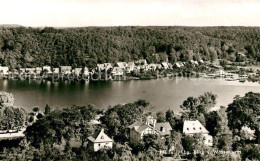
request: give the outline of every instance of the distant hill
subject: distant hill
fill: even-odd
[[[61,65],[84,66],[93,66],[97,63],[107,62],[126,61],[136,60],[140,58],[145,58],[149,62],[161,62],[167,59],[172,63],[179,61],[198,60],[200,59],[213,61],[218,58],[234,61],[244,61],[245,58],[241,58],[241,55],[245,55],[251,62],[255,63],[260,61],[260,27],[180,27],[176,26],[172,27],[99,27],[73,28],[53,28],[49,27],[41,28],[28,28],[17,26],[9,26],[4,25],[5,27],[0,28],[0,64],[9,66],[13,68],[20,67],[32,67],[46,65],[57,66]]]
[[[9,28],[22,27],[21,25],[13,24],[0,24],[0,29],[2,27]]]

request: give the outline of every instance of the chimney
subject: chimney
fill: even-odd
[[[153,119],[153,127],[155,130],[157,120],[155,119]]]

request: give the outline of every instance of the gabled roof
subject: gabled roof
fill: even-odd
[[[135,63],[133,62],[128,62],[128,66],[135,66]]]
[[[125,62],[117,62],[118,67],[124,69],[129,65]]]
[[[92,142],[96,143],[109,142],[113,142],[113,140],[107,136],[104,132],[104,128],[103,130],[102,128],[100,132],[96,132],[93,136],[88,137],[88,139]]]
[[[166,122],[162,123],[157,123],[156,122],[155,127],[160,133],[160,135],[170,135],[172,128],[169,123],[170,122]],[[165,129],[163,130],[165,131],[161,131],[161,128]]]
[[[144,123],[137,121],[132,124],[127,127],[130,128],[130,129],[136,126],[140,126]]]
[[[122,68],[118,67],[114,67],[112,71],[113,72],[123,72]]]
[[[61,70],[71,70],[73,68],[70,66],[60,66]]]
[[[155,131],[159,133],[161,135],[170,135],[172,128],[169,123],[170,122],[165,122],[163,123],[155,123]],[[144,123],[138,121],[129,126],[127,127],[131,129],[134,128],[136,132],[140,133],[148,128],[154,129],[153,128],[151,125],[148,125]],[[163,127],[163,131],[161,131],[161,127]]]
[[[197,120],[195,121],[184,121],[183,129],[183,133],[188,134],[196,134],[200,133],[204,134],[208,134],[210,132]]]
[[[168,67],[168,63],[167,62],[163,62],[161,63],[163,67]]]

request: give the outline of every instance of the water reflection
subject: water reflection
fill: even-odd
[[[30,81],[32,82],[24,81],[0,80],[0,90],[13,93],[15,97],[15,105],[24,107],[29,110],[36,106],[43,108],[47,104],[58,106],[69,106],[74,104],[81,105],[93,104],[100,108],[105,108],[111,105],[136,101],[138,99],[145,99],[155,106],[157,111],[164,111],[170,109],[176,110],[179,106],[187,97],[191,96],[195,97],[204,93],[205,92],[212,92],[218,95],[217,106],[226,105],[232,101],[235,95],[243,95],[247,92],[251,91],[256,92],[260,92],[260,84],[248,82],[243,83],[226,81],[222,79],[183,79],[176,78],[167,80],[168,79],[147,80],[143,81],[139,80],[107,82],[76,82],[72,81],[50,82],[45,80],[41,82],[37,81]]]

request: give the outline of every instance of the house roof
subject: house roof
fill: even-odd
[[[168,67],[168,63],[166,62],[162,62],[161,64],[163,65],[161,66]]]
[[[113,142],[113,140],[107,136],[104,132],[104,128],[103,130],[102,128],[100,132],[96,132],[93,136],[88,137],[88,139],[92,142],[96,143],[109,142]]]
[[[195,121],[184,121],[183,129],[183,133],[188,134],[196,134],[198,133],[207,134],[210,132],[197,120]]]
[[[135,66],[135,63],[133,62],[128,62],[128,66]]]
[[[156,122],[155,127],[160,133],[160,135],[170,135],[170,130],[171,132],[172,128],[169,123],[170,122],[166,122],[162,123],[157,123]],[[164,131],[161,131],[161,128],[164,128]]]
[[[113,72],[123,72],[122,68],[118,67],[114,67],[112,71]]]
[[[165,123],[155,123],[155,130],[161,135],[169,135],[171,130],[172,130],[172,128],[168,122],[163,122]],[[153,127],[144,123],[138,121],[129,126],[127,127],[131,129],[134,128],[136,132],[140,133],[148,128],[153,128]],[[161,127],[165,128],[163,129],[165,130],[161,131]]]
[[[71,70],[73,68],[70,66],[60,66],[61,70]]]
[[[125,62],[117,62],[118,67],[123,69],[127,67],[129,65]]]

